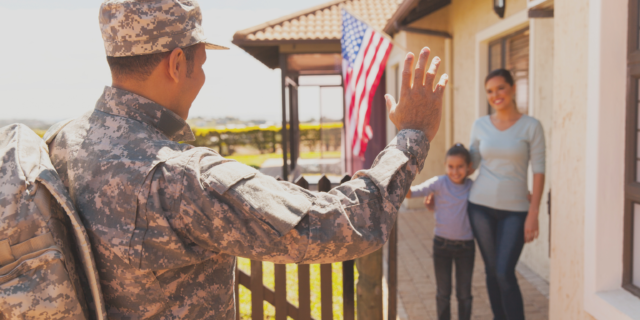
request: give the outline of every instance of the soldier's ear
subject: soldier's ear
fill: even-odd
[[[168,57],[169,61],[168,66],[168,71],[169,75],[173,81],[173,82],[178,83],[180,80],[182,75],[186,73],[187,69],[186,60],[186,56],[181,48],[175,48]]]

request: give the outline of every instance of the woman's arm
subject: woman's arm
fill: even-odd
[[[476,124],[479,120],[479,119],[472,125],[470,140],[469,149],[471,157],[471,164],[472,172],[468,174],[470,174],[478,168],[480,164],[481,160],[481,156],[479,151],[479,147],[480,141],[477,136],[476,131]]]
[[[525,223],[525,242],[530,242],[536,239],[539,233],[538,218],[540,203],[545,181],[545,162],[546,146],[543,129],[540,123],[537,121],[532,137],[530,147],[530,153],[533,176],[533,187],[528,214]]]
[[[533,192],[531,196],[530,206],[527,217],[525,223],[525,241],[526,243],[530,242],[534,240],[538,237],[539,231],[538,219],[540,202],[541,202],[542,194],[544,186],[545,178],[545,174],[539,173],[534,174],[533,181]]]

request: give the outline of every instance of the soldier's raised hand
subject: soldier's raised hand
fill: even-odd
[[[404,68],[402,74],[402,81],[399,103],[389,94],[385,95],[386,105],[389,111],[389,117],[398,130],[409,129],[415,129],[423,131],[429,141],[432,141],[438,130],[440,124],[442,107],[442,99],[446,85],[448,81],[448,75],[443,74],[434,88],[434,82],[439,65],[441,61],[439,57],[434,57],[427,72],[426,66],[430,53],[430,49],[426,47],[421,50],[417,65],[413,73],[412,70],[415,58],[413,53],[408,53],[405,59]]]

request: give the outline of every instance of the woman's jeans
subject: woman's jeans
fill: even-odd
[[[468,212],[471,226],[485,264],[486,280],[488,293],[495,320],[525,320],[522,296],[515,273],[515,268],[524,245],[524,224],[528,212],[517,212],[494,209],[469,202],[468,207]]]
[[[439,320],[448,320],[451,318],[450,303],[450,298],[452,290],[452,271],[453,263],[455,263],[456,277],[456,295],[458,303],[458,316],[459,320],[469,320],[471,316],[472,302],[471,287],[475,256],[475,244],[473,240],[464,241],[456,240],[450,240],[436,236],[433,242],[433,252],[434,266],[437,288],[437,311]]]

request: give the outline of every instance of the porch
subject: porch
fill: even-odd
[[[398,319],[404,320],[431,319],[437,319],[436,304],[436,287],[432,256],[432,248],[433,232],[435,223],[433,214],[424,209],[401,209],[398,220]],[[548,283],[520,263],[517,268],[517,274],[523,297],[525,309],[526,320],[539,320],[548,319]],[[473,305],[472,319],[493,319],[485,284],[484,265],[479,251],[477,248],[473,280],[472,294],[474,298]],[[454,291],[452,295],[452,319],[457,319],[457,304]]]

